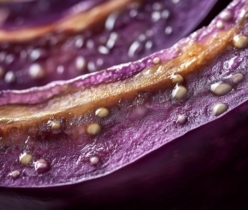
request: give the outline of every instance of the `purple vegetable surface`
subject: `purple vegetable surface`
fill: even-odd
[[[192,0],[182,1],[158,0],[160,1],[146,0],[137,1],[135,0],[125,0],[121,1],[109,0],[87,0],[81,1],[77,0],[61,2],[57,0],[50,1],[48,0],[38,0],[26,3],[10,4],[5,4],[0,9],[5,17],[0,29],[0,89],[23,89],[35,86],[41,86],[55,80],[60,80],[71,79],[80,75],[105,69],[114,65],[137,60],[152,53],[171,46],[177,41],[193,30],[206,16],[217,0],[205,1]],[[78,16],[81,18],[75,20]]]
[[[106,69],[74,78],[73,69],[63,63],[67,73],[63,78],[52,75],[44,74],[47,80],[40,83],[25,76],[25,82],[32,87],[34,83],[39,86],[53,81],[44,86],[21,90],[2,90],[0,96],[0,159],[2,163],[0,170],[0,202],[5,209],[75,209],[79,208],[94,209],[159,209],[162,205],[164,209],[245,209],[248,192],[247,138],[248,108],[247,79],[248,33],[248,0],[235,0],[207,26],[184,38],[169,48],[161,50],[173,43],[192,29],[192,19],[198,12],[197,8],[206,1],[192,1],[163,1],[155,6],[149,0],[136,15],[143,14],[145,19],[149,17],[149,21],[128,22],[120,26],[118,35],[131,34],[115,49],[105,57],[99,56],[94,49],[91,55],[106,61]],[[146,8],[164,11],[163,4],[169,7],[172,2],[179,14],[177,18],[169,21],[179,21],[182,14],[191,24],[184,24],[181,32],[174,30],[173,39],[167,39],[152,30],[164,30],[168,23],[161,17],[153,23],[155,17],[164,13],[147,12]],[[151,39],[156,43],[154,49],[141,51],[133,56],[128,56],[131,47],[127,48],[128,44],[138,41],[128,41],[135,26],[144,29],[153,31],[154,35]],[[16,44],[27,49],[37,41],[37,37],[33,41],[22,44],[18,41],[7,45],[11,51]],[[50,13],[55,15],[58,20],[66,13],[62,4],[58,14],[51,9]],[[132,6],[121,13],[119,20],[125,20],[126,15],[132,16]],[[95,34],[93,39],[111,35],[112,31],[102,31]],[[76,58],[71,46],[67,47],[69,61]],[[9,85],[1,87],[17,89],[24,87],[16,82]],[[180,5],[188,6],[194,2],[194,9],[187,11],[181,10]],[[67,38],[59,44],[52,49],[62,54],[59,47],[68,41]],[[11,19],[2,27],[4,31],[12,27],[13,23]],[[80,34],[71,33],[68,39],[75,40]],[[76,53],[89,53],[90,49],[83,48]],[[56,56],[51,53],[50,57],[57,66]],[[126,61],[130,62],[107,68],[109,66]],[[141,31],[137,30],[137,38],[142,35]],[[58,37],[60,33],[54,31],[54,37]],[[19,59],[13,61],[21,67]],[[33,65],[25,59],[25,65]],[[145,35],[143,46],[148,41]],[[174,22],[173,29],[179,26]],[[60,81],[54,81],[59,79],[69,79]],[[194,23],[199,23],[202,17]],[[34,21],[40,22],[38,17]],[[16,31],[27,27],[20,27]],[[28,27],[32,22],[27,22]]]

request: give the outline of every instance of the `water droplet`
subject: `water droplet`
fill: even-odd
[[[228,94],[232,89],[232,88],[229,84],[220,82],[218,83],[212,84],[210,90],[211,88],[211,90],[214,95],[221,96]]]
[[[187,92],[188,92],[186,87],[179,85],[175,85],[177,86],[173,89],[172,93],[172,97],[175,99],[179,100],[183,99],[187,96]]]
[[[227,20],[231,20],[232,16],[232,13],[230,11],[226,10],[222,12],[219,17],[224,20],[229,21]]]
[[[176,4],[180,2],[180,0],[172,0],[173,3]]]
[[[101,129],[101,126],[100,125],[96,123],[93,123],[89,125],[88,126],[86,130],[88,134],[93,135],[98,135],[96,134],[100,133]]]
[[[58,130],[62,127],[61,126],[60,122],[55,120],[56,121],[49,120],[47,123],[48,126],[53,130]]]
[[[132,11],[131,9],[129,13],[130,17],[132,17],[133,18],[137,16],[138,15],[138,11],[136,9],[132,9]]]
[[[87,67],[89,72],[95,72],[97,69],[95,63],[92,61],[89,62]]]
[[[31,163],[33,158],[32,155],[24,152],[24,153],[20,155],[19,160],[22,165],[27,166],[31,164],[29,163]]]
[[[155,57],[153,60],[154,65],[155,64],[159,64],[161,61],[162,60],[158,57]]]
[[[140,42],[136,41],[132,43],[128,51],[128,55],[129,57],[133,57],[136,53],[140,51],[141,47],[141,46]]]
[[[244,75],[240,73],[238,73],[233,75],[232,74],[231,79],[234,84],[238,84],[244,79]]]
[[[233,39],[233,43],[234,47],[238,48],[239,49],[247,47],[248,43],[248,37],[243,35],[235,35]]]
[[[100,107],[102,108],[98,108],[95,112],[95,115],[101,118],[103,118],[109,116],[109,112],[110,113],[108,109],[104,107]]]
[[[158,11],[156,11],[152,13],[152,18],[153,22],[157,22],[161,17],[161,13]]]
[[[75,42],[75,47],[79,49],[83,46],[84,42],[83,38],[81,37],[76,37]]]
[[[116,22],[119,15],[119,13],[115,12],[111,14],[110,14],[107,19],[105,23],[105,29],[109,31],[112,31],[114,28]]]
[[[81,71],[85,70],[86,66],[86,61],[82,56],[78,56],[80,57],[77,57],[75,62],[76,70],[78,70],[79,72],[83,72]]]
[[[90,158],[90,163],[93,165],[95,165],[99,163],[99,158],[95,156],[94,156]]]
[[[20,175],[20,171],[16,170],[12,171],[10,174],[9,172],[9,176],[15,179],[19,177]]]
[[[184,78],[179,74],[173,74],[172,76],[171,74],[171,79],[173,84],[180,84],[184,82]]]
[[[165,33],[166,35],[170,35],[172,32],[172,27],[171,26],[167,26],[165,29]]]
[[[10,54],[8,54],[5,59],[6,63],[9,64],[13,62],[15,58],[14,55]]]
[[[110,35],[110,36],[106,44],[106,46],[110,49],[112,49],[114,46],[117,40],[118,36],[118,34],[114,32],[113,31]]]
[[[145,47],[148,51],[149,50],[153,47],[153,42],[149,40],[149,41],[146,42]]]
[[[5,75],[4,79],[6,83],[13,83],[14,82],[16,78],[14,72],[10,71],[8,71]]]
[[[34,61],[40,58],[43,52],[41,49],[35,49],[33,50],[32,50],[29,56],[30,56],[30,59]]]
[[[160,2],[155,2],[155,4],[154,2],[152,6],[153,10],[159,11],[163,10],[164,7],[162,3]]]
[[[224,28],[224,24],[223,21],[219,20],[218,20],[216,24],[216,27],[219,29],[223,29]]]
[[[217,103],[213,106],[212,111],[213,109],[213,114],[216,116],[220,115],[227,111],[228,107],[227,104],[223,103]]]
[[[64,67],[60,65],[60,66],[57,67],[57,73],[59,74],[63,74],[64,72]]]
[[[103,46],[99,46],[98,49],[98,51],[102,54],[109,54],[109,49],[107,47]]]
[[[38,159],[40,160],[36,161],[34,166],[36,171],[39,173],[42,173],[47,171],[48,169],[49,171],[50,166],[48,162],[49,161],[47,161],[44,159]]]
[[[163,10],[161,14],[161,17],[165,19],[168,19],[170,15],[170,12],[167,10]]]
[[[178,117],[176,121],[176,123],[183,125],[184,124],[187,122],[187,117],[184,115],[178,115]]]
[[[28,72],[31,78],[35,79],[39,79],[44,77],[45,73],[44,69],[42,68],[40,64],[34,63],[36,64],[32,64],[29,69]]]

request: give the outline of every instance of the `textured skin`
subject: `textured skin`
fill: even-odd
[[[248,132],[246,128],[248,116],[247,89],[247,71],[248,65],[246,59],[248,52],[247,48],[239,51],[229,44],[225,51],[199,71],[185,77],[187,87],[189,91],[187,98],[179,102],[171,100],[171,90],[161,91],[155,94],[142,94],[133,101],[123,101],[116,107],[110,108],[113,115],[105,121],[98,121],[104,124],[104,130],[102,134],[92,139],[85,138],[91,150],[101,157],[102,161],[96,168],[91,170],[90,175],[101,175],[112,168],[121,165],[130,164],[106,176],[73,185],[38,189],[21,189],[5,188],[1,192],[3,206],[7,208],[26,207],[32,209],[67,209],[80,206],[89,209],[102,208],[137,209],[158,208],[162,204],[163,208],[174,209],[199,209],[246,208],[247,186],[247,158],[248,144],[246,140]],[[57,136],[47,136],[43,139],[40,137],[48,151],[46,158],[54,161],[52,166],[54,166],[48,173],[40,176],[41,183],[63,182],[65,177],[73,182],[83,173],[87,180],[89,173],[85,174],[84,170],[88,171],[91,166],[87,165],[87,159],[81,158],[84,167],[70,163],[77,161],[79,156],[86,153],[88,149],[77,137],[67,136],[63,134],[64,140],[60,135],[61,145],[59,150],[52,142]],[[233,88],[229,94],[219,97],[213,95],[210,91],[210,85],[216,82],[223,81],[231,84],[229,76],[235,73],[241,73],[246,77],[243,81]],[[30,169],[23,168],[27,171],[25,176],[22,180],[9,181],[5,183],[15,186],[25,185],[33,187],[33,180],[37,179],[37,174]],[[228,104],[228,111],[224,116],[214,117],[211,108],[216,102],[224,102]],[[13,161],[13,154],[18,154],[22,148],[17,146],[7,151],[3,149],[6,159],[4,167],[9,167]],[[182,126],[175,123],[177,114],[186,114],[189,120]],[[247,22],[240,29],[243,35],[248,35],[248,26]],[[38,150],[39,144],[31,145],[31,150]],[[55,177],[47,182],[46,176]],[[67,157],[62,157],[66,150]],[[138,106],[143,111],[136,110]],[[78,148],[82,149],[78,155]],[[198,42],[204,41],[197,38]],[[89,119],[95,118],[90,115]],[[31,202],[29,196],[33,197]],[[139,159],[142,155],[148,153]]]
[[[56,80],[65,80],[73,78],[80,75],[105,69],[114,65],[137,60],[152,53],[171,46],[194,29],[212,8],[216,0],[206,1],[188,0],[177,3],[173,3],[169,0],[161,0],[159,1],[147,0],[139,6],[136,4],[131,4],[123,11],[118,14],[115,12],[110,14],[108,20],[113,20],[113,26],[103,26],[107,23],[102,20],[96,20],[95,27],[79,33],[73,34],[50,33],[39,38],[22,43],[4,42],[0,43],[0,65],[3,69],[3,73],[0,72],[0,89],[24,89],[36,86],[41,86]],[[29,73],[29,69],[32,64],[38,64],[43,72],[43,76],[34,79]],[[92,4],[99,6],[102,1],[84,1],[88,8],[92,10]],[[66,17],[70,17],[70,10],[67,12],[60,12],[60,16]],[[51,6],[46,22],[49,20],[50,14],[54,9],[56,1]],[[33,5],[38,10],[38,6],[40,1],[36,1],[39,3],[23,3]],[[32,23],[24,22],[22,28],[26,28]],[[156,3],[160,3],[163,6],[155,7]],[[18,33],[19,26],[13,31]],[[2,25],[3,31],[8,26]],[[14,26],[11,21],[9,25]],[[15,7],[11,4],[10,8]],[[63,4],[60,6],[65,9]],[[67,1],[71,3],[75,1]]]

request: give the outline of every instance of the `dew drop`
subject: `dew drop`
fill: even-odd
[[[79,49],[83,46],[84,42],[83,38],[81,37],[77,37],[75,41],[75,47]]]
[[[80,56],[78,57],[77,57],[75,62],[76,70],[80,71],[79,72],[83,71],[86,67],[86,63],[85,59],[81,56]]]
[[[133,57],[139,50],[141,47],[141,46],[140,42],[136,41],[132,43],[128,51],[128,55],[129,57]]]
[[[55,120],[56,121],[49,120],[47,123],[48,126],[53,130],[57,130],[61,129],[61,123],[60,122]]]
[[[110,36],[106,44],[106,46],[110,49],[112,49],[114,46],[117,40],[118,36],[118,34],[114,32],[113,31],[110,35]]]
[[[233,75],[232,74],[231,79],[234,84],[238,84],[244,79],[244,75],[240,73],[238,73]]]
[[[162,3],[158,2],[155,2],[155,4],[154,2],[152,6],[153,10],[159,11],[163,10],[164,7]]]
[[[31,164],[29,163],[31,163],[33,158],[31,154],[25,153],[24,153],[20,155],[19,160],[22,165],[27,166]]]
[[[109,112],[110,113],[108,109],[104,107],[100,107],[102,108],[98,108],[95,112],[95,115],[101,118],[103,118],[109,116]]]
[[[162,60],[158,57],[155,57],[153,60],[154,65],[155,64],[159,64],[161,61]]]
[[[176,123],[183,125],[184,124],[187,122],[187,117],[184,115],[178,115],[178,117],[176,121]]]
[[[223,29],[224,28],[224,24],[223,21],[219,20],[218,20],[216,24],[216,27],[219,29]]]
[[[107,19],[105,23],[105,29],[109,31],[112,31],[114,28],[116,22],[119,15],[119,13],[115,12],[111,14],[110,14]]]
[[[97,69],[95,63],[92,61],[90,61],[87,66],[89,72],[95,72]]]
[[[98,51],[102,54],[109,54],[109,49],[107,47],[103,46],[99,46],[98,49]]]
[[[5,75],[4,79],[6,83],[13,83],[14,82],[16,78],[14,72],[10,71],[8,71]]]
[[[180,2],[180,0],[172,0],[173,3],[176,4]]]
[[[29,56],[30,56],[30,59],[34,61],[40,58],[42,54],[42,50],[40,49],[36,49],[32,50]]]
[[[161,16],[162,18],[167,19],[169,18],[170,14],[171,13],[167,10],[163,10]]]
[[[138,15],[138,11],[135,9],[131,9],[133,10],[130,10],[129,14],[131,18],[133,18],[137,16]]]
[[[213,106],[212,111],[213,109],[213,114],[216,116],[220,115],[227,111],[228,107],[227,104],[223,103],[217,103]]]
[[[175,85],[177,86],[173,89],[172,93],[172,97],[175,99],[179,100],[183,99],[187,96],[187,92],[188,92],[186,87],[179,85]]]
[[[179,74],[175,74],[171,75],[171,80],[173,84],[180,84],[184,82],[184,78]]]
[[[101,126],[100,125],[96,123],[93,123],[89,125],[88,126],[86,130],[88,134],[93,135],[98,135],[96,134],[100,133],[101,129]]]
[[[93,40],[88,40],[86,44],[86,47],[89,49],[93,49],[95,44]]]
[[[95,156],[94,156],[90,158],[90,163],[93,165],[95,165],[99,163],[99,158]]]
[[[44,69],[39,65],[41,64],[34,63],[36,64],[32,64],[29,69],[28,72],[31,78],[35,79],[39,79],[44,77],[45,73]]]
[[[161,17],[161,13],[158,11],[156,11],[152,13],[152,18],[153,22],[157,22]]]
[[[48,162],[49,161],[47,161],[44,159],[38,159],[40,160],[36,161],[34,166],[36,171],[39,173],[42,173],[47,171],[47,169],[48,171],[50,166]]]
[[[241,49],[247,47],[248,43],[248,37],[243,35],[235,35],[233,39],[233,46],[239,49]]]
[[[15,179],[19,177],[20,175],[20,171],[16,170],[12,171],[10,174],[9,172],[9,176]]]
[[[145,47],[148,51],[149,50],[153,47],[153,42],[149,40],[149,41],[146,42]]]
[[[212,84],[210,90],[211,88],[212,93],[217,96],[222,96],[228,94],[232,89],[232,88],[229,84],[220,82],[218,83]]]
[[[6,63],[9,64],[13,62],[15,58],[14,55],[10,54],[8,54],[5,59]]]
[[[166,35],[170,35],[172,32],[172,27],[171,26],[167,26],[165,29],[165,33]]]
[[[232,16],[232,13],[230,11],[226,10],[227,11],[223,11],[220,15],[220,18],[227,21],[230,20],[231,20]]]
[[[64,67],[60,65],[60,66],[57,67],[57,73],[59,74],[63,74],[64,72]]]

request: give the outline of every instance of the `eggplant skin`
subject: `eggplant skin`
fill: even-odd
[[[245,200],[248,194],[248,159],[247,155],[248,149],[248,143],[247,139],[248,133],[246,126],[248,122],[248,101],[241,105],[222,117],[215,120],[186,134],[135,162],[130,165],[104,177],[78,184],[59,187],[41,188],[27,189],[29,188],[2,188],[0,192],[0,200],[2,209],[99,209],[158,209],[162,205],[164,209],[208,209],[223,208],[228,209],[230,206],[241,209],[248,206]]]
[[[246,209],[248,205],[246,201],[248,194],[248,161],[247,155],[248,147],[247,137],[248,132],[246,128],[248,121],[248,103],[247,101],[224,116],[216,120],[194,130],[151,153],[145,157],[115,172],[104,177],[78,184],[68,186],[30,189],[26,188],[1,188],[0,193],[1,209],[83,209],[161,209],[161,205],[165,209]]]

